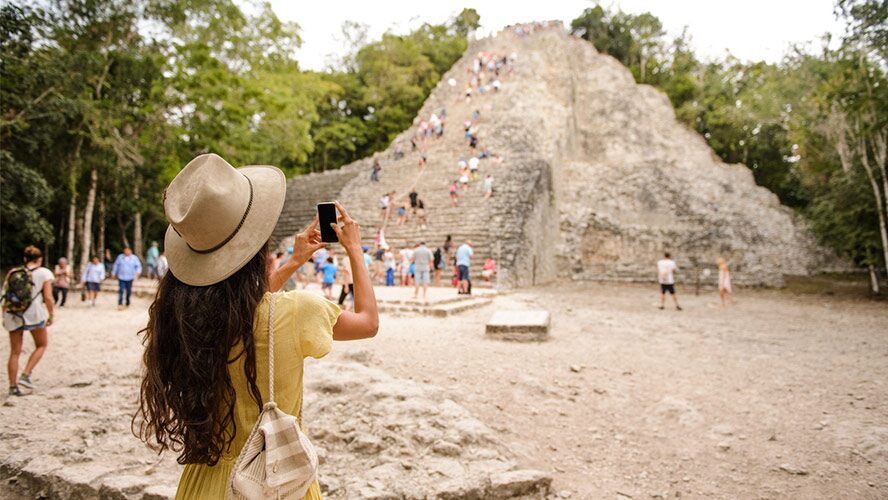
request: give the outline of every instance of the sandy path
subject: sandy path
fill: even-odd
[[[581,498],[886,498],[888,491],[888,310],[884,303],[790,296],[779,292],[743,291],[739,307],[720,310],[712,297],[684,297],[685,312],[656,310],[651,288],[607,284],[570,289],[543,288],[500,296],[492,306],[444,319],[416,316],[383,316],[379,337],[370,341],[336,344],[332,357],[341,358],[360,349],[369,352],[374,364],[391,374],[441,386],[448,395],[494,429],[518,456],[522,466],[554,471],[556,490]],[[140,348],[135,332],[146,321],[147,300],[137,300],[130,311],[117,312],[109,293],[93,311],[76,302],[58,315],[49,350],[34,377],[41,390],[26,398],[4,402],[35,415],[31,422],[4,420],[5,408],[0,408],[6,441],[59,417],[39,414],[47,407],[69,414],[54,455],[68,457],[78,453],[88,460],[91,440],[112,440],[131,453],[133,471],[152,467],[128,432],[125,408],[134,398]],[[544,307],[553,312],[552,340],[539,344],[515,344],[484,339],[483,323],[494,308]],[[94,424],[100,416],[111,416],[104,431]],[[0,354],[5,360],[9,345],[2,344]]]
[[[350,349],[371,350],[382,368],[393,374],[442,385],[454,398],[499,432],[529,467],[555,471],[555,488],[583,498],[673,498],[679,496],[718,498],[886,498],[888,491],[888,310],[883,303],[839,301],[820,297],[798,298],[774,291],[741,291],[740,306],[723,310],[716,306],[714,295],[682,297],[686,311],[656,310],[652,288],[606,284],[570,289],[543,288],[500,297],[493,306],[444,320],[429,318],[383,318],[381,333],[374,341],[338,346],[337,356]],[[483,323],[495,307],[529,307],[549,308],[553,316],[552,340],[541,344],[512,344],[484,339]]]

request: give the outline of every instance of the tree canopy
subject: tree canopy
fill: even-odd
[[[162,239],[165,226],[160,201],[163,188],[189,159],[203,152],[217,152],[234,164],[275,164],[289,175],[334,168],[386,147],[394,136],[407,126],[442,74],[464,53],[468,33],[479,25],[477,12],[467,8],[445,24],[425,24],[405,35],[386,33],[380,40],[369,42],[363,37],[340,69],[323,72],[302,71],[294,55],[301,42],[298,25],[281,21],[266,1],[200,0],[54,0],[38,4],[16,0],[0,6],[0,171],[2,175],[0,259],[3,265],[17,264],[24,244],[39,244],[52,256],[79,257],[80,263],[108,248],[115,252],[128,245],[139,255],[148,241]]]

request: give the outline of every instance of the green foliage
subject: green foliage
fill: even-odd
[[[305,170],[314,171],[333,168],[383,149],[388,146],[395,136],[409,126],[422,104],[442,75],[461,57],[467,46],[464,27],[477,27],[477,17],[470,16],[466,9],[448,25],[424,24],[408,35],[384,34],[381,40],[358,47],[341,65],[347,70],[321,75],[329,85],[318,105],[319,118],[312,128],[312,137],[315,147]],[[362,26],[351,22],[343,29],[347,39],[360,41],[364,39]]]
[[[24,243],[48,244],[53,258],[65,253],[70,206],[79,220],[85,216],[90,191],[105,208],[104,218],[95,222],[92,232],[104,227],[108,247],[115,251],[132,238],[137,214],[143,226],[142,240],[163,239],[162,190],[188,160],[204,152],[218,152],[233,164],[274,164],[290,174],[334,168],[386,147],[395,135],[406,128],[442,74],[464,53],[467,33],[478,27],[478,12],[466,8],[448,24],[422,26],[407,35],[385,34],[381,40],[367,43],[364,26],[350,22],[343,30],[356,46],[341,70],[319,73],[302,71],[293,55],[301,42],[298,25],[280,21],[265,0],[53,0],[37,4],[16,0],[0,6],[0,167],[2,171],[2,263],[15,263]],[[93,170],[98,178],[94,189],[90,180]]]
[[[40,211],[46,207],[52,198],[53,191],[45,179],[36,171],[18,162],[5,151],[0,151],[0,215],[0,231],[3,235],[2,256],[3,261],[9,263],[17,263],[21,256],[21,250],[29,244],[50,245],[54,240],[52,227]]]
[[[480,16],[474,8],[465,8],[454,18],[453,25],[457,33],[463,38],[464,38],[472,31],[476,30],[480,25]]]

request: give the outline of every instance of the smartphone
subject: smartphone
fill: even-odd
[[[331,226],[331,223],[337,223],[337,211],[334,203],[330,202],[320,203],[317,205],[317,209],[319,221],[319,226],[322,241],[328,243],[339,242],[338,238],[334,230]]]

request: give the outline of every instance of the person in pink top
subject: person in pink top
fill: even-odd
[[[483,266],[482,271],[482,276],[484,280],[489,284],[496,272],[496,261],[491,258],[487,258]]]
[[[722,307],[725,307],[726,303],[726,298],[730,298],[731,304],[737,304],[732,294],[731,277],[727,262],[722,258],[718,258],[719,274],[719,293]]]

